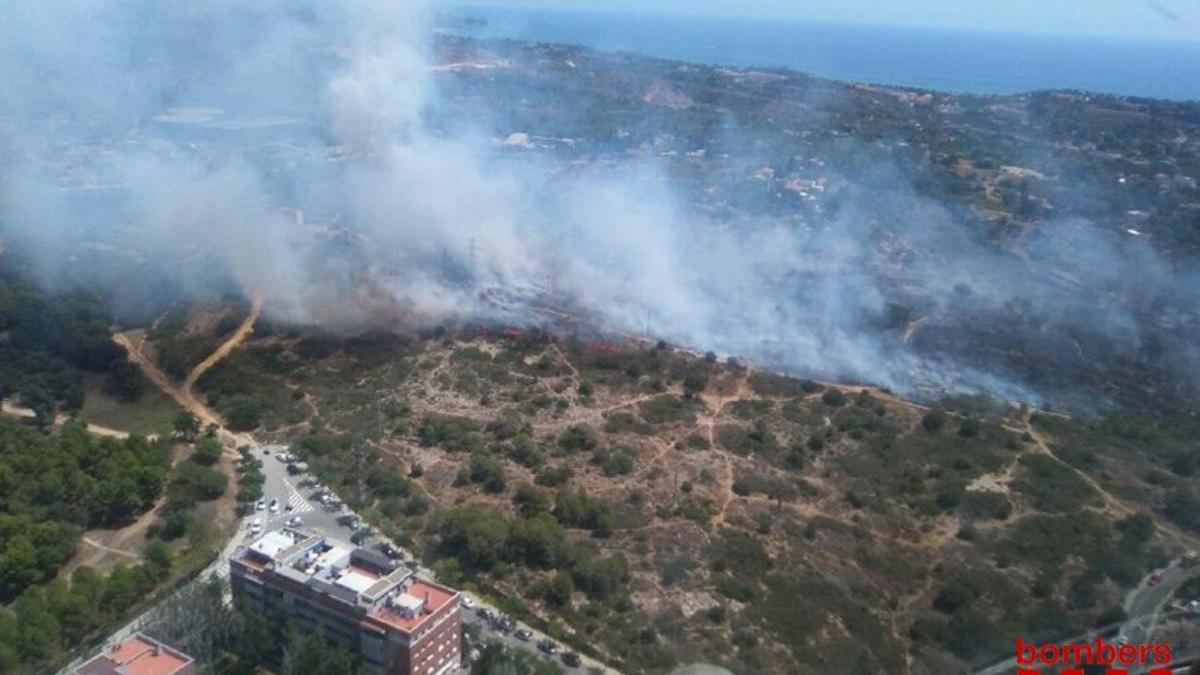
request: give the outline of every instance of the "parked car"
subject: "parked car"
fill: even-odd
[[[557,646],[553,641],[546,639],[539,642],[537,646],[539,650],[547,654],[552,655],[557,652]]]
[[[462,609],[469,610],[475,607],[474,601],[470,597],[463,595],[460,599],[459,604]]]
[[[1160,571],[1156,571],[1149,576],[1148,581],[1148,585],[1152,587],[1157,585],[1162,582],[1163,577],[1163,573]]]
[[[579,667],[581,664],[581,659],[577,653],[572,651],[568,651],[561,654],[561,659],[566,666],[573,667]]]
[[[300,527],[303,523],[302,518],[298,515],[291,517],[287,522],[288,527]]]
[[[259,499],[256,503],[256,510],[261,511],[266,509],[266,503],[264,499]]]
[[[279,510],[279,503],[277,499],[272,499],[267,510],[271,513],[277,513]]]
[[[532,638],[532,632],[527,629],[520,629],[515,632],[514,636],[519,640],[525,642],[529,642]]]
[[[505,634],[509,633],[515,628],[516,624],[511,618],[498,614],[492,622],[493,628],[498,632]]]
[[[250,534],[257,534],[261,533],[263,528],[262,521],[261,517],[256,517],[252,522],[250,528]]]
[[[476,615],[481,618],[488,621],[492,620],[495,616],[492,611],[485,607],[479,607],[476,612]]]

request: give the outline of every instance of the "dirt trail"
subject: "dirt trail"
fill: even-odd
[[[92,434],[124,440],[129,437],[130,432],[96,424],[87,424],[86,428]],[[31,409],[4,401],[0,405],[0,414],[27,419],[35,417],[36,413]],[[62,413],[57,413],[55,420],[55,425],[60,426],[71,419],[69,415]],[[149,435],[149,439],[154,440],[156,435]]]
[[[226,357],[250,335],[261,310],[261,300],[256,298],[252,304],[251,311],[235,331],[218,348],[191,371],[182,386],[176,387],[156,364],[144,354],[145,332],[140,330],[113,334],[113,341],[125,349],[129,358],[153,384],[198,418],[204,424],[214,424],[217,428],[217,437],[229,448],[251,443],[253,439],[249,434],[228,432],[219,416],[193,395],[191,387],[205,372]],[[110,543],[118,546],[137,542],[157,517],[157,513],[167,498],[164,493],[154,505],[130,524],[110,534]],[[72,570],[80,564],[97,564],[107,554],[131,558],[139,558],[135,553],[101,543],[86,535],[82,542],[95,550],[89,554],[77,551],[72,560],[62,570]],[[232,461],[224,461],[219,464],[226,472],[231,481],[235,480]],[[228,491],[224,499],[232,499],[232,491]]]
[[[252,438],[249,434],[230,432],[224,428],[224,423],[220,416],[195,396],[193,386],[206,372],[226,357],[249,337],[260,314],[262,303],[261,299],[255,298],[252,303],[250,312],[234,332],[211,354],[192,369],[181,386],[174,385],[166,374],[143,351],[146,335],[140,330],[114,334],[113,340],[125,349],[130,359],[152,383],[199,419],[203,425],[214,424],[218,429],[218,437],[227,445],[237,446],[252,443]]]
[[[122,550],[110,547],[100,543],[86,536],[81,538],[82,542],[101,551],[108,553],[135,560],[139,559],[138,555]]]
[[[735,460],[731,453],[722,452],[724,463],[721,490],[721,503],[717,513],[712,520],[714,532],[718,530],[724,525],[728,509],[734,498],[733,485],[735,478]],[[711,413],[701,418],[700,423],[704,428],[711,449],[717,450],[714,429],[718,418],[723,414],[726,400],[718,389],[714,398],[706,390],[699,395]],[[748,367],[737,381],[733,396],[735,400],[740,399],[749,392],[749,380],[751,371]]]
[[[578,383],[582,379],[577,368],[562,350],[557,341],[551,341],[550,345],[552,350],[563,364],[571,371],[572,375]]]
[[[1027,434],[1033,441],[1037,453],[1044,454],[1073,472],[1093,489],[1101,498],[1104,504],[1104,511],[1109,515],[1115,517],[1124,517],[1137,512],[1121,500],[1110,493],[1097,481],[1088,474],[1058,457],[1050,448],[1049,444],[1027,419],[1023,427],[1017,427],[1005,426],[1005,428],[1016,433]]]
[[[1073,471],[1100,495],[1104,503],[1104,509],[1110,516],[1119,517],[1124,517],[1143,512],[1138,509],[1129,505],[1125,501],[1109,492],[1097,481],[1084,471],[1076,468],[1055,455],[1044,438],[1027,420],[1025,429],[1033,439],[1038,450]],[[1156,518],[1155,523],[1155,528],[1159,534],[1188,549],[1195,549],[1199,540],[1194,536]]]
[[[192,390],[195,383],[212,367],[225,358],[251,335],[262,308],[262,299],[256,296],[252,301],[250,311],[239,326],[215,351],[193,368],[186,378],[181,388],[181,392],[187,397],[192,398]]]

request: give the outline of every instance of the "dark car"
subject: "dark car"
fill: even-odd
[[[548,639],[539,642],[537,646],[539,650],[547,654],[554,654],[557,650],[557,645],[552,641]]]
[[[510,618],[499,614],[492,622],[493,628],[498,632],[506,634],[512,631],[516,626],[515,622]]]
[[[561,659],[566,666],[573,667],[577,667],[581,665],[581,659],[577,653],[568,650],[561,655]]]
[[[377,544],[377,549],[384,555],[391,560],[395,561],[403,559],[403,554],[387,542],[381,542]]]
[[[491,621],[495,615],[488,608],[484,607],[479,607],[476,612],[477,616],[485,620]]]
[[[532,637],[531,631],[524,629],[520,629],[515,632],[514,636],[519,640],[526,642],[530,641]]]

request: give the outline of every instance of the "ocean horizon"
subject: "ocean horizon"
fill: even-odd
[[[742,67],[787,68],[826,78],[970,94],[1011,94],[1060,89],[1183,101],[1200,99],[1200,42],[1154,42],[1095,37],[1069,37],[844,24],[618,13],[592,10],[525,9],[465,5],[448,12],[442,32],[485,38],[505,38],[580,45],[605,51],[624,52],[697,63]]]

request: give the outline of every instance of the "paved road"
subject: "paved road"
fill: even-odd
[[[297,516],[302,520],[303,526],[315,529],[331,537],[348,540],[355,532],[348,527],[338,523],[338,519],[352,512],[344,509],[328,509],[315,497],[324,489],[320,486],[310,487],[301,487],[301,483],[311,478],[307,475],[292,475],[288,473],[286,464],[278,459],[280,451],[286,451],[285,446],[261,446],[250,450],[253,456],[262,461],[265,479],[263,493],[265,501],[278,500],[279,510],[275,513],[265,510],[255,513],[250,519],[260,518],[265,532],[282,527],[293,517]]]
[[[1161,571],[1161,580],[1152,586],[1147,576],[1127,597],[1124,608],[1129,619],[1122,628],[1121,634],[1128,638],[1130,643],[1137,644],[1150,642],[1163,610],[1168,600],[1180,586],[1200,573],[1200,566],[1183,567],[1179,561],[1174,561]]]
[[[1200,566],[1185,567],[1178,561],[1172,561],[1167,567],[1159,571],[1162,576],[1157,583],[1151,584],[1149,574],[1127,595],[1124,607],[1128,619],[1115,632],[1112,639],[1122,636],[1131,644],[1143,644],[1153,641],[1154,633],[1167,602],[1177,589],[1190,579],[1200,575]],[[1005,675],[1016,671],[1016,661],[1011,659],[976,671],[973,675]],[[1061,644],[1089,642],[1095,639],[1095,632],[1063,640]]]

